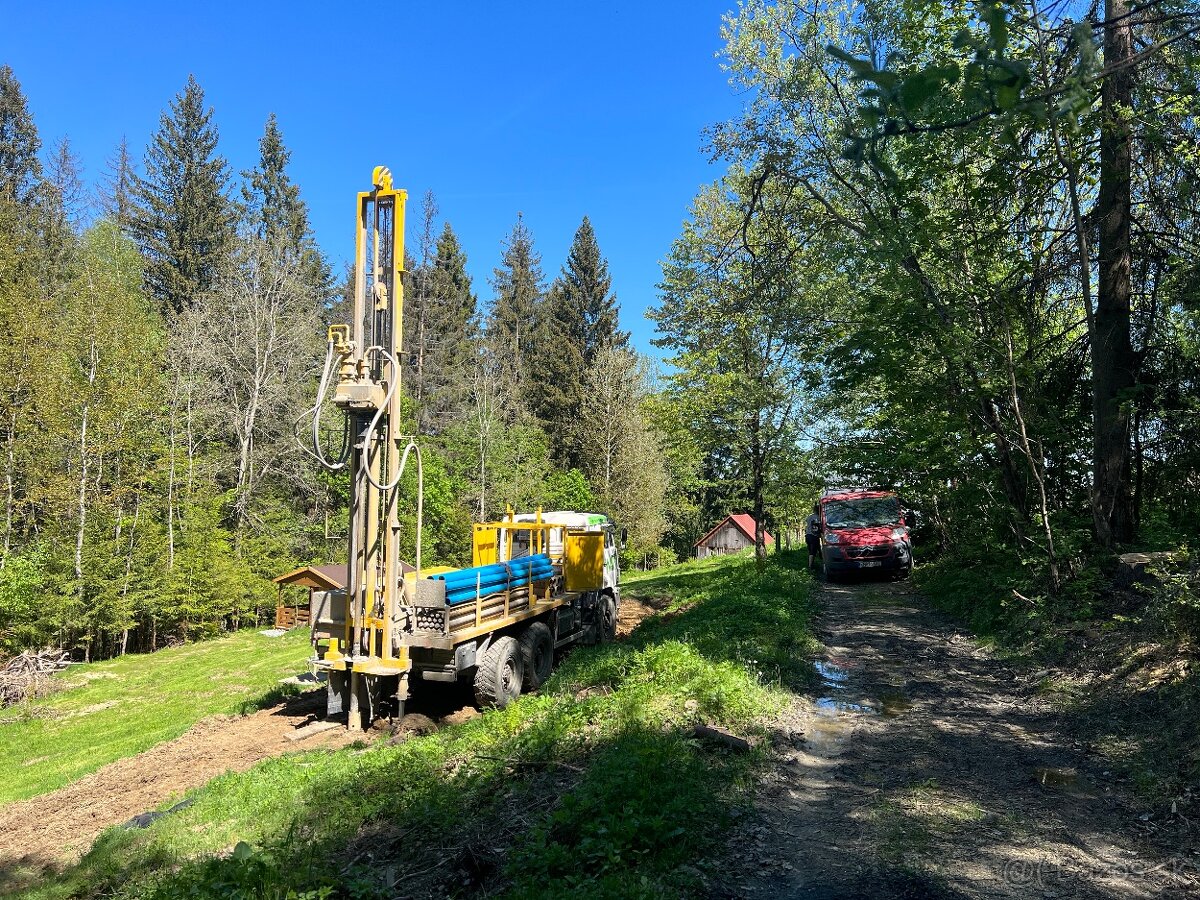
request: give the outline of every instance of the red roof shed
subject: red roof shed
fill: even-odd
[[[727,516],[719,522],[707,533],[694,543],[696,558],[739,552],[755,545],[755,519],[748,513],[736,513]],[[773,546],[774,539],[769,532],[763,535],[766,546]]]

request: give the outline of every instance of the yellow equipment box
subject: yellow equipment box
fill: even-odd
[[[566,590],[570,592],[582,592],[598,590],[603,587],[605,534],[601,533],[578,531],[568,531],[566,538],[564,569]]]

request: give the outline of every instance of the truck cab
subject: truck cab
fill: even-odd
[[[566,533],[575,534],[585,533],[601,535],[603,542],[601,583],[600,592],[612,597],[615,602],[619,603],[620,568],[619,561],[620,546],[616,527],[603,514],[560,510],[539,513],[521,514],[514,516],[515,522],[530,523],[540,520],[544,524],[563,526],[564,531],[556,530],[549,532],[548,551],[552,558],[562,558],[565,551],[563,544]],[[521,546],[515,543],[513,553],[519,555]]]
[[[904,509],[899,497],[892,491],[839,489],[826,492],[819,502],[819,514],[821,557],[826,574],[832,577],[846,572],[877,570],[907,576],[912,568],[912,547],[910,533],[912,514]]]

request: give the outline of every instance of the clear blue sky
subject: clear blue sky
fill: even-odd
[[[487,278],[499,260],[501,241],[521,211],[533,233],[548,277],[557,273],[583,214],[591,217],[622,305],[622,322],[645,352],[652,330],[642,313],[654,303],[660,265],[698,188],[721,174],[702,150],[704,127],[736,115],[742,104],[717,62],[721,16],[734,0],[676,0],[672,2],[502,2],[350,4],[346,3],[35,3],[0,0],[0,62],[11,64],[27,95],[45,145],[68,136],[92,180],[124,134],[139,160],[161,112],[194,72],[215,111],[223,152],[236,172],[251,167],[267,113],[275,112],[292,155],[291,175],[301,186],[319,242],[338,267],[351,254],[353,192],[367,187],[373,165],[387,164],[410,197],[409,241],[415,238],[416,205],[428,188],[464,242],[481,302],[491,300]]]

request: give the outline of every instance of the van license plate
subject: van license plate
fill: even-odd
[[[878,567],[882,566],[882,561],[864,561],[860,563],[860,567]]]

